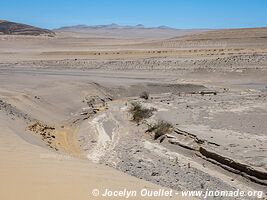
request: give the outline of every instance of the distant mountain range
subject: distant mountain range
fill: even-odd
[[[55,33],[53,31],[46,29],[39,28],[37,27],[24,24],[18,23],[2,20],[0,20],[0,35],[28,35],[37,36],[41,35],[52,36],[50,37],[55,36]]]
[[[83,25],[67,26],[55,29],[52,30],[58,33],[62,33],[66,34],[70,36],[79,37],[94,37],[117,38],[131,38],[156,39],[163,39],[191,34],[201,32],[208,30],[209,29],[177,29],[166,26],[150,27],[145,27],[142,23],[134,26],[126,25],[120,25],[112,23],[114,24],[100,25],[91,25],[93,26]]]
[[[57,34],[70,37],[84,37],[88,38],[93,37],[102,38],[131,38],[155,39],[165,39],[173,37],[177,37],[204,31],[208,29],[177,29],[166,26],[150,27],[146,27],[142,24],[138,24],[134,26],[126,25],[119,25],[114,23],[105,25],[91,25],[93,26],[85,25],[81,25],[67,26],[58,28],[51,30],[41,28],[33,26],[20,23],[12,22],[4,20],[0,20],[0,35],[25,35],[38,36],[43,35],[52,37]]]
[[[134,26],[126,25],[120,25],[113,23],[112,24],[102,25],[90,25],[92,26],[86,25],[82,25],[66,26],[54,29],[54,31],[63,31],[75,29],[170,29],[177,30],[177,29],[166,26],[150,27],[146,27],[142,24],[138,24]]]
[[[222,40],[238,38],[238,39],[245,38],[251,38],[261,40],[266,38],[267,30],[265,27],[261,28],[227,29],[216,30],[208,29],[177,29],[166,26],[151,27],[147,27],[142,24],[138,24],[134,26],[126,25],[119,25],[114,23],[105,25],[81,25],[67,26],[58,28],[51,30],[41,28],[25,24],[7,21],[5,20],[0,20],[0,35],[24,35],[39,36],[41,35],[53,37],[53,36],[57,35],[65,37],[74,37],[97,38],[115,38],[120,39],[127,38],[134,39],[139,38],[151,40],[158,39],[167,39],[164,43],[172,45],[177,42],[181,40],[195,41],[198,40],[206,41],[211,39],[218,40],[218,39]]]

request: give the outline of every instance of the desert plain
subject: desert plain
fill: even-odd
[[[92,32],[81,32],[73,30],[57,30],[54,37],[42,36],[0,35],[0,153],[1,157],[0,174],[0,198],[5,200],[14,199],[108,199],[100,196],[96,197],[92,196],[92,190],[96,188],[102,191],[106,188],[117,190],[126,188],[130,190],[170,188],[176,191],[209,190],[223,190],[262,191],[261,197],[236,197],[232,199],[265,199],[267,190],[267,34],[267,28],[200,30],[177,33],[172,31],[153,31],[133,33],[121,30],[110,33]],[[150,111],[148,115],[137,119],[133,114],[133,106]],[[166,123],[169,127],[158,133],[156,124]],[[162,197],[158,199],[187,199],[179,195],[171,198]],[[226,199],[223,197],[210,197],[207,199]],[[109,199],[121,199],[116,196]]]

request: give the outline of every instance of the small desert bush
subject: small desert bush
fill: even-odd
[[[150,99],[149,98],[149,96],[148,92],[145,91],[140,94],[140,98],[142,98],[146,100]]]
[[[143,119],[146,119],[152,116],[153,115],[153,111],[155,111],[155,109],[153,108],[145,108],[139,103],[135,102],[131,104],[131,107],[129,111],[132,115],[132,120],[136,122],[136,123],[140,123]]]
[[[171,132],[173,128],[173,125],[165,121],[160,121],[155,124],[149,127],[147,131],[145,132],[154,132],[154,139],[156,140],[161,136]]]

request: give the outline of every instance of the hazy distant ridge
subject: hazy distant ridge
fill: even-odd
[[[102,25],[82,25],[66,26],[54,29],[56,31],[72,29],[170,29],[177,30],[177,29],[166,26],[151,27],[147,27],[142,24],[138,24],[134,26],[128,25],[120,25],[113,23],[112,24]]]
[[[199,32],[206,31],[206,29],[177,29],[166,26],[151,27],[147,27],[142,24],[134,25],[136,26],[124,25],[113,24],[115,23],[111,24],[103,25],[94,25],[90,26],[86,25],[78,25],[61,27],[53,30],[53,31],[58,32],[69,33],[76,34],[89,37],[111,37],[134,38],[149,38],[153,39],[160,38],[167,38],[181,36],[185,35]]]

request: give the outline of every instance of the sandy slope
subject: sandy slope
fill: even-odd
[[[0,133],[0,199],[11,200],[15,200],[20,199],[24,200],[47,199],[51,200],[66,199],[77,199],[81,200],[86,199],[93,199],[91,193],[93,188],[97,188],[102,192],[107,188],[113,190],[121,190],[125,188],[139,191],[144,188],[151,188],[158,189],[163,188],[130,176],[103,165],[94,164],[90,161],[86,159],[78,144],[75,130],[75,126],[69,128],[65,125],[64,129],[60,127],[55,130],[56,141],[60,143],[58,147],[59,151],[49,150],[46,145],[37,134],[37,138],[33,132],[27,131],[27,127],[37,119],[50,125],[55,126],[61,126],[71,122],[82,111],[82,107],[87,105],[81,102],[85,96],[103,95],[100,88],[95,84],[91,82],[96,76],[91,72],[84,76],[83,72],[68,72],[64,75],[59,71],[50,72],[26,71],[21,73],[18,68],[18,74],[15,72],[1,71],[0,81],[1,83],[0,95],[2,101],[0,107],[0,125],[1,129]],[[100,73],[100,80],[105,83],[106,77]],[[73,154],[76,158],[67,157]],[[10,106],[2,102],[10,102]],[[115,77],[109,79],[116,80]],[[13,77],[10,83],[10,77]]]
[[[101,192],[105,188],[120,190],[126,188],[130,190],[139,190],[143,188],[151,188],[155,189],[159,187],[147,182],[126,175],[107,167],[94,164],[86,160],[72,158],[47,150],[43,148],[26,142],[15,133],[10,122],[10,120],[1,115],[0,118],[1,133],[0,146],[0,155],[1,159],[0,172],[1,181],[0,182],[0,198],[7,200],[18,200],[16,199],[26,200],[36,199],[53,200],[64,199],[69,200],[78,199],[80,200],[93,199],[91,193],[93,188],[98,188]]]

